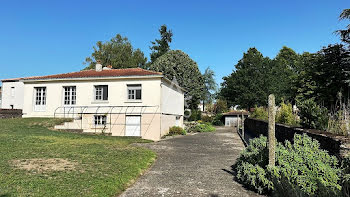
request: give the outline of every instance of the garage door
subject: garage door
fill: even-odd
[[[234,126],[237,124],[237,118],[235,117],[225,117],[225,126],[233,127]]]
[[[126,116],[126,127],[125,136],[141,136],[141,116]]]

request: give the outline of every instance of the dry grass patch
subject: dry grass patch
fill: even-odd
[[[41,173],[56,171],[70,171],[75,170],[76,167],[78,163],[73,161],[70,161],[66,159],[58,158],[53,158],[47,159],[41,158],[43,159],[31,159],[13,160],[9,162],[16,168],[28,171],[35,171]]]

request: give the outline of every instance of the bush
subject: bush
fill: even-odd
[[[189,118],[188,117],[188,121],[196,121],[201,120],[201,111],[197,110],[191,110],[191,114]]]
[[[313,140],[305,134],[301,135],[296,134],[294,137],[294,145],[287,141],[285,145],[278,143],[276,147],[276,167],[268,167],[268,160],[267,137],[262,137],[251,140],[249,145],[241,154],[233,168],[237,173],[237,179],[242,183],[258,192],[267,194],[272,193],[277,196],[281,195],[288,196],[327,196],[331,195],[336,196],[340,194],[341,187],[338,183],[340,179],[339,176],[340,170],[337,166],[338,162],[334,156],[330,156],[327,152],[319,148],[319,144],[317,140]]]
[[[191,123],[186,125],[187,132],[191,133],[196,132],[212,132],[216,130],[215,127],[214,127],[209,123],[204,123],[194,122],[196,123]]]
[[[201,119],[203,122],[212,123],[213,121],[213,117],[206,115],[202,115]]]
[[[172,126],[174,127],[169,128],[169,132],[168,134],[169,136],[176,135],[185,135],[187,134],[185,130],[181,127],[176,126]]]
[[[254,111],[252,112],[250,117],[257,119],[264,120],[268,120],[268,110],[267,112],[266,108],[262,107],[255,107]]]
[[[297,118],[295,114],[293,113],[293,109],[291,104],[290,103],[286,104],[283,102],[281,102],[280,107],[281,108],[277,111],[276,118],[276,122],[282,124],[293,126],[294,126],[298,125]]]
[[[317,105],[315,101],[311,99],[309,99],[300,103],[299,107],[300,111],[299,114],[300,112],[301,125],[305,127],[313,129],[326,130],[328,125],[328,110],[324,107]]]
[[[343,159],[342,162],[341,168],[342,170],[342,179],[341,183],[342,187],[342,193],[344,197],[350,197],[350,157],[349,155]]]
[[[216,114],[212,122],[213,125],[218,126],[223,126],[224,124],[222,121],[222,114]]]

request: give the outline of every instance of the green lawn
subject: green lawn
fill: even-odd
[[[29,119],[0,119],[0,196],[114,196],[121,193],[128,185],[139,176],[141,172],[149,167],[153,162],[156,156],[154,152],[146,149],[133,147],[131,143],[148,141],[135,138],[101,136],[70,133],[50,130],[49,128],[63,121],[58,119],[31,118]],[[53,168],[45,169],[22,169],[23,165],[31,161],[41,160],[43,162],[38,164],[45,168],[51,159],[58,160],[53,165],[67,168],[63,170],[58,170]],[[62,161],[64,158],[71,166],[66,166]]]

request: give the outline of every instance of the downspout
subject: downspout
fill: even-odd
[[[160,100],[159,98],[160,102],[159,104],[160,108],[159,110],[160,110],[159,116],[160,114],[160,140],[162,136],[162,77],[160,80]]]

